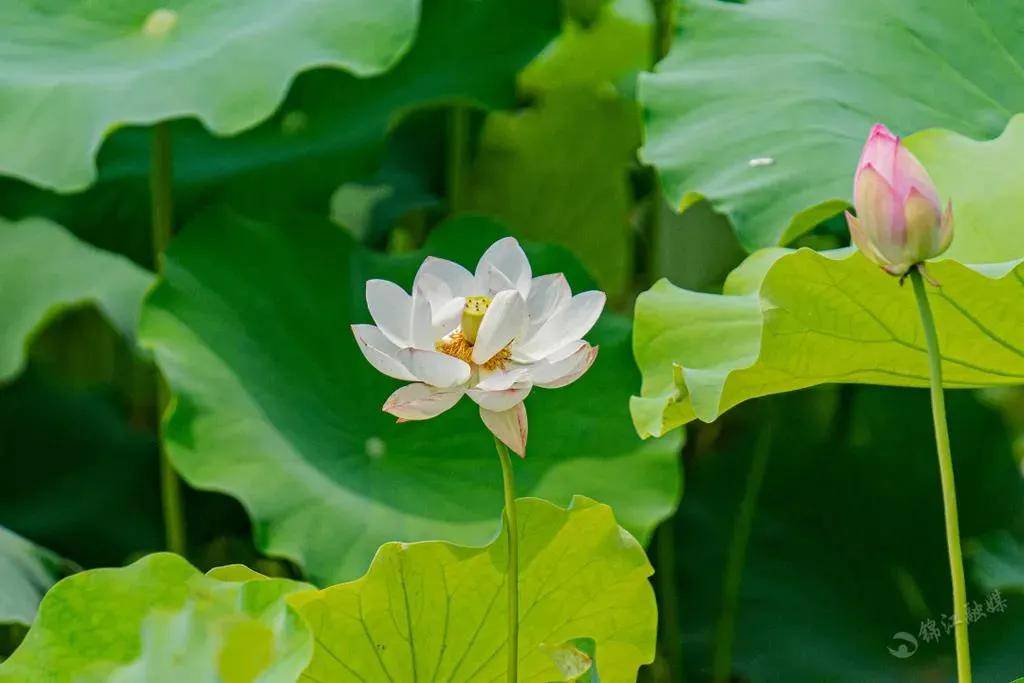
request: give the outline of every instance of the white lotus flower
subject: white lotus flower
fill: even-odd
[[[531,266],[518,242],[510,237],[497,241],[482,255],[474,275],[454,262],[428,256],[416,274],[411,295],[392,282],[377,279],[366,282],[366,298],[375,325],[351,325],[363,355],[377,370],[393,378],[414,382],[397,389],[382,406],[400,422],[433,418],[455,405],[466,394],[479,405],[481,418],[489,430],[515,453],[525,457],[528,422],[523,401],[534,387],[559,388],[574,382],[591,366],[599,350],[582,339],[598,319],[605,302],[604,292],[590,291],[574,295],[562,273],[532,277]]]

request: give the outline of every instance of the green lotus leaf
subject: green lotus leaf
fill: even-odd
[[[736,609],[732,679],[761,683],[918,683],[955,680],[954,640],[947,627],[952,604],[939,475],[935,460],[930,406],[927,391],[880,387],[832,386],[774,397],[738,408],[722,418],[722,435],[687,467],[687,491],[675,520],[683,656],[689,680],[706,680],[716,637],[715,625],[722,613],[723,576],[739,506],[747,493],[750,468],[759,448],[769,447],[762,486],[756,503]],[[960,391],[947,394],[962,538],[968,548],[980,538],[1019,526],[1024,514],[1024,481],[1012,454],[1011,439],[1001,415],[979,402],[974,392]],[[1024,596],[1003,592],[1008,605],[1001,612],[990,587],[970,579],[966,591],[972,607],[985,615],[970,624],[972,664],[976,681],[1007,681],[1023,670],[1018,644],[1024,636]],[[932,619],[941,633],[938,640],[925,640],[920,628]],[[976,557],[967,563],[969,579],[978,575]],[[898,637],[902,632],[917,640],[916,646]],[[900,656],[900,645],[906,645],[911,656]]]
[[[624,292],[632,276],[632,244],[634,236],[629,217],[633,208],[629,174],[640,135],[635,105],[611,90],[599,94],[591,91],[569,90],[547,94],[534,109],[490,114],[485,123],[466,201],[468,208],[502,218],[516,233],[528,238],[547,240],[571,248],[597,278],[601,288],[615,296]]]
[[[133,338],[142,297],[152,281],[152,276],[122,257],[102,251],[80,241],[59,225],[43,219],[26,219],[15,223],[0,219],[0,382],[8,380],[21,371],[29,343],[48,322],[70,308],[93,304],[126,336]]]
[[[428,253],[473,266],[486,247],[505,232],[485,218],[465,217],[438,228],[422,252],[390,257],[360,249],[336,226],[309,220],[276,226],[220,211],[186,228],[167,252],[165,277],[145,303],[140,333],[170,384],[174,398],[163,428],[166,449],[175,466],[193,486],[227,492],[242,501],[252,517],[257,545],[268,553],[294,559],[320,584],[360,576],[378,546],[386,542],[441,539],[468,544],[484,543],[496,532],[501,508],[501,480],[493,443],[470,402],[463,402],[437,419],[399,425],[380,408],[398,383],[379,374],[361,356],[348,326],[370,320],[364,301],[365,280],[387,278],[409,288],[417,266]],[[641,539],[672,510],[680,490],[675,456],[679,438],[647,444],[637,441],[625,408],[633,379],[628,320],[606,313],[587,339],[602,347],[596,365],[575,385],[556,391],[535,391],[529,400],[530,455],[515,465],[520,493],[564,502],[578,492],[613,504],[623,525]],[[560,248],[527,246],[536,273],[565,271],[575,291],[593,286],[574,261]]]
[[[975,579],[988,590],[1009,591],[1024,594],[1024,544],[1019,537],[1009,532],[1000,532],[981,540],[975,547],[968,549]]]
[[[47,589],[69,570],[70,566],[57,555],[34,544],[0,525],[0,624],[19,624],[29,626],[35,617],[39,603]]]
[[[410,47],[420,9],[417,0],[309,0],[291,3],[262,0],[232,2],[197,0],[121,0],[101,6],[70,1],[6,3],[0,13],[0,23],[7,27],[0,48],[7,57],[0,81],[0,107],[5,113],[5,125],[0,134],[0,172],[62,191],[80,190],[95,179],[94,157],[104,137],[117,126],[149,123],[192,115],[218,135],[233,135],[262,121],[279,106],[294,75],[314,66],[333,66],[365,78],[385,71]]]
[[[927,352],[913,293],[851,249],[822,252],[773,248],[754,253],[729,276],[722,295],[699,293],[678,289],[664,279],[638,298],[635,316],[634,352],[643,375],[642,395],[631,402],[635,425],[641,434],[660,434],[695,418],[708,421],[744,400],[832,381],[925,387],[928,383]],[[1019,260],[1024,254],[1022,213],[1015,209],[1023,201],[1012,194],[1024,145],[1024,117],[1015,117],[1001,137],[989,142],[971,141],[945,131],[927,131],[908,139],[908,146],[920,153],[944,194],[952,199],[956,218],[953,246],[927,269],[940,286],[927,288],[938,326],[945,384],[951,388],[1024,384],[1024,265]],[[967,266],[955,258],[977,259]]]
[[[388,72],[366,79],[328,67],[299,74],[277,112],[261,125],[229,139],[218,138],[193,119],[172,122],[176,215],[185,222],[211,203],[212,196],[278,210],[283,204],[323,213],[332,193],[344,182],[364,179],[377,170],[394,126],[415,109],[457,103],[488,109],[516,106],[515,75],[559,32],[559,3],[548,0],[430,0],[424,4],[416,38],[409,50]],[[129,128],[115,132],[99,152],[99,181],[86,193],[64,197],[13,182],[0,183],[0,212],[9,216],[46,214],[99,246],[128,254],[143,264],[149,262],[151,250],[148,241],[149,203],[147,186],[151,139],[149,129]]]
[[[436,542],[407,544],[389,543],[380,548],[364,578],[325,589],[299,607],[315,632],[317,646],[306,678],[319,681],[402,681],[433,680],[457,682],[502,680],[506,663],[507,612],[505,600],[506,528],[487,547],[471,548]],[[609,507],[578,496],[566,510],[537,499],[517,499],[520,540],[520,681],[531,683],[572,680],[581,673],[578,668],[566,670],[558,650],[570,639],[589,638],[595,643],[597,665],[604,683],[635,682],[638,667],[653,660],[656,631],[656,605],[648,578],[653,572],[639,543],[618,526]]]
[[[786,243],[844,207],[851,199],[852,178],[859,152],[872,123],[882,120],[901,135],[932,127],[948,128],[979,139],[997,136],[1010,117],[1024,109],[1024,45],[1016,30],[1024,1],[978,2],[971,0],[937,0],[933,2],[892,2],[885,0],[754,0],[744,3],[698,0],[683,17],[673,49],[654,74],[641,80],[640,97],[646,111],[646,142],[642,157],[658,169],[667,199],[681,211],[703,196],[730,219],[747,251]]]
[[[636,74],[648,68],[653,58],[654,17],[651,5],[643,0],[602,0],[596,14],[586,22],[571,16],[564,21],[562,33],[520,73],[518,80],[521,90],[535,96],[555,90],[600,86],[607,84],[623,85],[625,90],[632,92]]]
[[[534,106],[510,112],[492,112],[485,121],[474,163],[466,188],[465,208],[498,217],[520,236],[557,243],[570,248],[597,279],[600,286],[614,298],[623,294],[631,281],[634,232],[631,221],[633,198],[629,175],[640,140],[640,123],[635,101],[622,97],[612,84],[627,80],[629,91],[636,72],[650,64],[654,23],[650,6],[641,0],[619,0],[605,4],[592,24],[585,27],[573,19],[566,20],[563,33],[522,72],[519,81],[521,91],[535,98]]]
[[[303,619],[288,603],[285,597],[312,589],[309,585],[296,581],[232,574],[226,581],[204,575],[178,556],[162,553],[146,557],[125,568],[90,570],[65,579],[48,592],[42,602],[37,619],[20,647],[0,667],[0,681],[111,682],[147,681],[155,683],[194,682],[295,682],[310,660],[314,643]]]

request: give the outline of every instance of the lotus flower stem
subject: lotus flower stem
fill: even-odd
[[[449,112],[446,170],[446,180],[449,214],[454,214],[463,208],[464,176],[469,138],[469,109],[463,105],[455,105]]]
[[[507,447],[495,437],[495,446],[502,466],[504,497],[504,511],[508,532],[508,561],[506,574],[508,606],[508,654],[507,677],[508,683],[517,683],[518,653],[518,537],[518,529],[515,505],[515,495],[514,478],[511,461]]]
[[[150,179],[153,260],[155,269],[159,274],[163,269],[163,253],[171,238],[173,221],[172,177],[172,150],[169,126],[165,121],[154,126],[152,145]],[[177,475],[169,461],[160,436],[162,417],[168,404],[167,387],[158,372],[157,377],[157,431],[159,448],[161,492],[167,549],[175,553],[185,556],[186,546],[185,522],[180,483]]]
[[[735,623],[748,547],[772,445],[772,416],[767,414],[763,417],[765,421],[757,441],[748,473],[745,491],[738,507],[724,572],[720,615],[717,623],[714,645],[712,672],[712,683],[726,683],[731,679],[733,646],[735,638]]]
[[[918,266],[909,271],[928,347],[930,367],[930,390],[935,434],[942,488],[945,517],[945,525],[953,591],[954,629],[956,647],[958,679],[959,683],[971,683],[966,587],[961,549],[954,475],[944,400],[939,344],[934,320],[927,297],[923,274]]]

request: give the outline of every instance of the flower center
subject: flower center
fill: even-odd
[[[479,330],[481,324],[485,314],[491,303],[491,299],[486,296],[473,296],[467,297],[461,319],[461,332],[464,339],[471,345],[475,344]]]
[[[460,328],[448,337],[437,342],[435,346],[438,351],[462,360],[470,365],[474,365],[472,359],[473,348],[484,316],[491,302],[491,298],[484,296],[467,297],[461,320]],[[503,348],[480,366],[489,371],[502,370],[511,359],[511,353],[508,348]]]

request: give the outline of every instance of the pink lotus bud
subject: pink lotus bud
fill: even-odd
[[[857,217],[845,212],[853,242],[865,256],[891,274],[902,276],[913,266],[943,253],[950,246],[953,225],[951,204],[947,204],[944,212],[935,187],[927,172],[913,154],[902,145],[901,140],[882,124],[875,124],[862,151],[854,182],[854,201]]]

